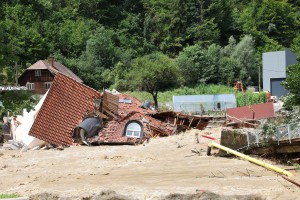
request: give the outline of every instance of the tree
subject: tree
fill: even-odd
[[[299,106],[300,104],[300,89],[299,91],[300,85],[300,80],[299,82],[300,76],[300,65],[298,62],[297,64],[291,65],[287,68],[287,77],[284,83],[283,84],[288,91],[289,89],[289,94],[284,100],[284,104],[287,109],[289,109],[293,107],[294,106]]]
[[[245,35],[242,39],[235,47],[231,54],[231,57],[236,60],[239,65],[240,70],[241,68],[239,79],[243,81],[246,85],[250,85],[257,84],[258,80],[257,82],[258,67],[255,56],[255,49],[253,37],[249,35]]]
[[[181,52],[177,59],[177,62],[179,66],[182,77],[183,83],[186,86],[193,86],[200,83],[209,84],[215,84],[220,81],[219,76],[219,64],[221,49],[220,45],[213,44],[205,48],[199,45],[195,45],[187,47]]]
[[[74,70],[77,71],[79,76],[82,78],[85,84],[96,89],[102,89],[103,87],[108,88],[112,83],[108,79],[107,74],[108,74],[107,70],[111,70],[114,66],[119,60],[116,49],[112,40],[113,32],[104,28],[105,27],[99,27],[95,32],[89,39],[87,42],[86,49],[78,59],[74,59],[78,61],[73,68],[77,68]]]
[[[292,6],[288,1],[276,0],[255,0],[250,3],[242,12],[240,19],[240,22],[242,25],[244,33],[253,35],[258,45],[263,46],[266,40],[263,36],[273,39],[281,45],[285,47],[289,47],[292,40],[295,36],[299,29],[299,14],[297,13],[297,9]]]
[[[211,18],[213,18],[215,23],[217,23],[217,26],[220,33],[220,44],[225,45],[225,44],[230,36],[238,36],[242,33],[241,32],[235,25],[235,20],[234,15],[236,10],[240,10],[242,6],[240,5],[242,4],[241,0],[237,1],[233,0],[225,0],[227,1],[221,0],[212,0],[207,11],[207,15]]]
[[[194,46],[189,46],[183,49],[183,51],[181,52],[176,60],[179,66],[181,76],[182,76],[183,85],[188,86],[192,86],[204,81],[202,80],[203,72],[203,65],[206,61],[206,50],[199,45],[192,45]]]
[[[178,73],[178,68],[175,61],[160,53],[153,53],[136,59],[132,61],[132,68],[128,73],[126,79],[130,84],[130,89],[135,90],[140,90],[145,91],[151,94],[153,98],[156,108],[158,108],[158,103],[157,96],[159,91],[163,91],[170,88],[175,87],[177,83]]]
[[[15,114],[22,114],[23,109],[31,110],[33,107],[39,100],[40,99],[35,96],[32,96],[32,95],[31,91],[26,91],[22,90],[20,91],[1,91],[0,94],[1,99],[3,106],[4,107],[0,107],[0,109],[1,113],[6,111],[10,111],[14,113]]]

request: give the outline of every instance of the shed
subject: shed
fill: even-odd
[[[211,111],[225,110],[228,108],[235,108],[236,106],[236,99],[234,94],[214,94],[212,95],[189,95],[177,96],[173,96],[173,109],[175,112],[179,112],[195,114],[200,114],[204,112]]]

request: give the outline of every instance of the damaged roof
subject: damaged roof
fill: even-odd
[[[72,133],[73,129],[82,119],[86,114],[88,112],[94,109],[94,99],[99,98],[101,94],[97,91],[85,85],[78,82],[70,77],[58,72],[56,76],[45,100],[30,130],[29,135],[33,136],[41,140],[54,144],[58,145],[69,146],[73,144]]]
[[[159,112],[151,109],[151,104],[146,104],[142,103],[136,98],[126,94],[101,93],[59,72],[55,77],[53,83],[29,133],[29,135],[33,136],[48,143],[65,146],[70,146],[79,141],[76,130],[73,135],[74,128],[89,114],[94,113],[103,117],[103,127],[95,137],[89,138],[91,142],[106,143],[120,143],[133,144],[140,143],[148,138],[158,136],[167,136],[173,134],[178,130],[184,130],[193,127],[201,129],[207,125],[208,120],[202,117],[184,115],[174,112]],[[142,134],[137,137],[127,136],[127,126],[131,123],[139,123],[142,127]],[[95,111],[96,106],[96,102],[101,104]]]
[[[266,103],[258,104],[247,106],[240,107],[236,108],[228,108],[226,111],[227,120],[234,122],[239,122],[251,120],[257,120],[271,118],[275,117],[275,113],[273,105],[273,102],[268,102]]]

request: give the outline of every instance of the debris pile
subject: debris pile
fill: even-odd
[[[68,146],[82,144],[83,141],[86,144],[136,144],[141,143],[152,137],[167,136],[174,134],[180,131],[192,128],[204,129],[213,117],[193,116],[171,111],[165,112],[161,112],[154,110],[150,101],[141,102],[136,98],[126,94],[121,94],[115,91],[107,91],[100,92],[93,89],[61,73],[57,73],[51,87],[35,109],[24,117],[24,121],[18,131],[17,141],[23,141],[27,147],[34,148],[36,145],[41,147],[47,144],[52,144],[56,146]],[[100,118],[102,122],[96,134],[91,134],[89,128],[85,128],[90,125],[80,126],[87,117],[96,117]]]

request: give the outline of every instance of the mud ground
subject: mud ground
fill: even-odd
[[[208,139],[200,136],[207,135],[220,139],[221,128],[211,128],[204,131],[194,130],[172,136],[160,138],[153,138],[147,143],[136,146],[95,146],[91,147],[83,146],[68,147],[63,150],[30,150],[23,152],[16,150],[0,150],[0,194],[17,193],[35,200],[40,199],[80,199],[84,200],[95,199],[139,199],[151,199],[155,200],[168,199],[188,200],[197,199],[276,199],[299,199],[300,193],[300,188],[284,179],[278,174],[244,160],[233,157],[229,158],[210,156],[206,155]],[[280,165],[276,162],[257,157],[266,162],[288,170],[293,174],[292,180],[300,182],[300,174],[298,168]],[[199,143],[197,143],[197,133]]]

